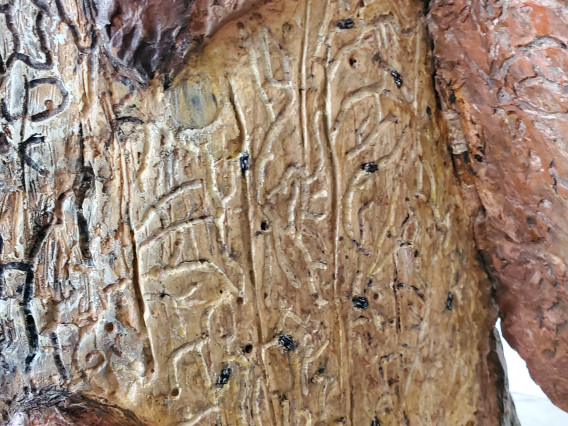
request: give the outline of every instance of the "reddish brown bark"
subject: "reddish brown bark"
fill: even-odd
[[[568,149],[566,144],[568,131],[568,94],[566,90],[568,62],[568,16],[565,2],[555,1],[540,2],[515,0],[475,2],[459,0],[453,2],[435,1],[431,3],[430,25],[437,61],[436,77],[450,131],[456,163],[464,189],[468,196],[471,212],[476,217],[475,238],[496,283],[504,335],[525,360],[534,379],[558,406],[568,410],[568,278],[565,271],[568,254]]]

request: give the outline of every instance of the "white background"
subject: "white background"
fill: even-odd
[[[568,414],[557,407],[552,403],[535,382],[531,378],[525,363],[515,350],[511,348],[501,335],[502,342],[507,366],[507,372],[510,390],[521,426],[568,426]],[[496,326],[500,334],[501,332],[499,319]]]

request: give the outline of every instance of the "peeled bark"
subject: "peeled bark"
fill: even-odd
[[[568,411],[568,303],[566,265],[568,257],[567,219],[568,169],[566,141],[568,104],[565,86],[567,80],[568,10],[564,2],[551,1],[542,6],[536,2],[511,0],[502,2],[436,1],[431,4],[431,28],[438,65],[436,75],[451,133],[451,144],[463,186],[468,196],[470,208],[475,219],[475,239],[497,284],[497,294],[504,336],[526,361],[532,376],[556,405]]]
[[[2,101],[0,235],[0,322],[1,326],[0,405],[5,421],[32,418],[48,389],[98,397],[147,424],[453,424],[474,425],[514,424],[492,330],[497,313],[490,282],[473,243],[472,225],[447,148],[447,129],[432,86],[432,56],[421,2],[277,1],[256,6],[242,1],[232,12],[213,14],[202,32],[188,25],[193,9],[167,9],[170,4],[117,2],[81,3],[58,0],[51,4],[23,0],[21,6],[0,6],[2,61],[0,95]],[[84,404],[87,411],[101,409],[96,401]],[[159,56],[164,45],[174,56]]]

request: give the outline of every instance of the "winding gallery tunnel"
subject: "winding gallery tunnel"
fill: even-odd
[[[494,324],[501,317],[504,337],[526,361],[533,378],[557,406],[568,411],[568,4],[559,0],[0,0],[0,413],[6,425],[518,425]]]

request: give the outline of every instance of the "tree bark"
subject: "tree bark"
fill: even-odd
[[[126,10],[127,3],[22,0],[20,5],[0,5],[0,98],[2,102],[0,225],[0,345],[0,407],[5,421],[31,422],[47,391],[89,395],[126,409],[124,416],[148,424],[216,424],[489,425],[514,423],[493,333],[497,312],[491,285],[474,245],[471,224],[447,148],[447,129],[432,86],[433,62],[421,1],[278,1],[216,14],[200,28],[198,9],[171,10],[155,1]],[[84,404],[95,410],[99,401]]]
[[[568,9],[565,2],[553,1],[544,3],[520,0],[509,0],[502,2],[431,2],[430,26],[438,62],[436,78],[451,136],[450,140],[459,176],[475,221],[475,239],[495,282],[504,336],[526,361],[532,377],[559,407],[568,411],[568,296],[566,292],[568,248],[566,215],[568,190],[566,153],[568,125],[565,84],[568,80]]]

